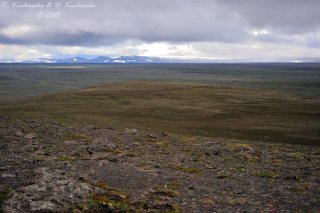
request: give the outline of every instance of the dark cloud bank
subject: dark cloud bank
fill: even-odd
[[[4,44],[40,44],[89,46],[100,45],[108,45],[132,39],[150,42],[158,41],[173,42],[192,42],[203,41],[233,43],[244,42],[250,40],[258,40],[297,42],[307,45],[320,45],[314,37],[318,36],[320,24],[320,14],[318,10],[320,6],[320,0],[248,0],[244,1],[234,0],[151,0],[92,0],[82,1],[82,4],[94,4],[96,8],[63,8],[66,3],[75,4],[79,1],[60,1],[62,9],[8,8],[0,7],[0,42]],[[38,18],[39,11],[60,12],[60,18]],[[265,30],[270,35],[261,35],[253,31]],[[45,6],[49,1],[38,1]],[[36,1],[26,1],[30,4],[38,2]],[[302,39],[295,39],[299,36],[306,36]],[[27,2],[19,0],[21,4]]]

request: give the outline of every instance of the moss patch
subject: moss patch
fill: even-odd
[[[266,172],[261,172],[257,174],[259,177],[264,178],[278,178],[278,175],[276,173],[272,172],[264,171]]]
[[[0,213],[3,213],[4,212],[2,208],[2,206],[4,203],[8,198],[8,197],[10,190],[8,190],[0,192]]]

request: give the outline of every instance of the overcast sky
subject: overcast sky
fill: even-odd
[[[110,56],[127,55],[136,55],[183,58],[231,59],[252,60],[295,59],[293,58],[320,57],[320,0],[78,0],[34,0],[0,0],[0,58],[22,60],[43,57],[61,57],[71,55],[106,55]],[[31,8],[35,6],[43,6],[43,8]]]

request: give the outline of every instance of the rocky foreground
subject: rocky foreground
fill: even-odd
[[[320,212],[320,147],[240,141],[218,138],[208,138],[145,132],[134,129],[116,130],[111,127],[99,128],[92,126],[65,126],[57,124],[43,124],[39,122],[0,117],[0,187],[2,208],[4,212],[170,212]]]

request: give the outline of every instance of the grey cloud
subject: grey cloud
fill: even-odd
[[[303,33],[307,31],[313,31],[320,28],[320,15],[319,11],[320,5],[320,0],[247,0],[243,1],[235,0],[215,0],[218,4],[226,8],[230,9],[230,12],[236,13],[241,17],[249,24],[255,27],[263,28],[267,27],[280,29],[289,33]]]
[[[229,43],[239,43],[254,39],[271,42],[280,41],[290,42],[290,39],[280,39],[284,37],[288,38],[292,34],[302,34],[319,30],[320,13],[316,10],[320,7],[320,1],[316,0],[242,0],[155,0],[89,0],[80,2],[93,2],[97,6],[93,9],[70,9],[49,10],[53,12],[61,11],[61,18],[38,18],[37,14],[41,9],[10,9],[0,8],[0,31],[11,27],[24,25],[33,26],[38,30],[25,35],[17,35],[13,37],[0,33],[0,43],[31,44],[44,44],[74,46],[91,46],[108,45],[132,39],[150,42],[162,41],[169,42],[192,42],[203,41]],[[266,28],[271,29],[273,34],[267,36],[254,38],[250,33],[253,29]],[[46,4],[49,0],[42,0],[41,3]],[[62,0],[63,6],[68,0]],[[69,2],[78,2],[73,0]]]
[[[102,45],[115,44],[123,42],[123,40],[115,38],[107,38],[106,36],[93,33],[87,32],[78,31],[77,33],[55,32],[45,32],[38,34],[31,35],[21,38],[11,38],[5,35],[0,34],[0,43],[9,44],[35,45],[55,45],[78,46],[95,46]]]

